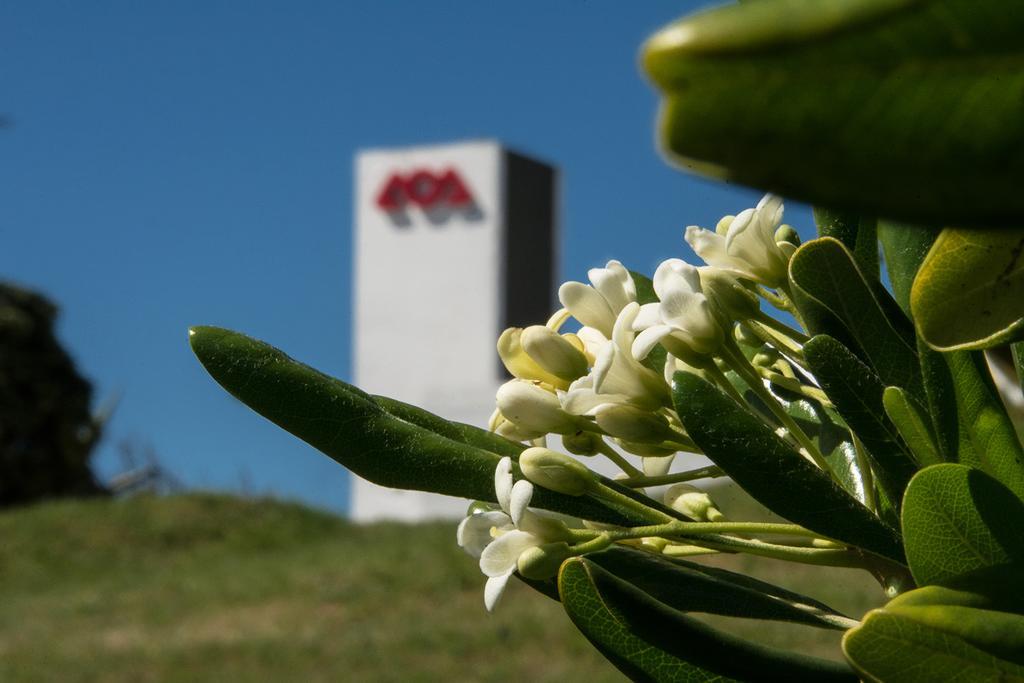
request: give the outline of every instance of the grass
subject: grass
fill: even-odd
[[[0,681],[319,681],[510,681],[619,681],[622,677],[574,630],[558,604],[513,581],[495,615],[482,609],[483,580],[474,561],[455,546],[452,523],[353,525],[331,515],[293,504],[208,495],[51,503],[0,513]],[[835,637],[825,632],[722,620],[732,631],[822,654],[835,653]],[[877,589],[859,575],[811,594],[826,600],[839,598],[843,588],[855,587],[853,600],[835,602],[855,616],[879,601]],[[821,588],[822,570],[801,571],[780,563],[753,566],[754,573],[792,588]],[[720,558],[734,568],[746,558]]]

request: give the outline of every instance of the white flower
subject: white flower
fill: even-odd
[[[570,434],[578,431],[580,418],[571,415],[564,410],[555,394],[530,381],[517,379],[505,383],[498,389],[496,397],[497,408],[504,417],[525,432]]]
[[[636,287],[628,271],[620,262],[613,260],[608,262],[605,268],[596,268],[588,270],[588,277],[593,286],[573,281],[566,282],[559,289],[558,296],[561,303],[582,325],[596,329],[607,338],[611,336],[616,318],[623,308],[631,302],[636,302]]]
[[[533,485],[524,479],[513,483],[511,459],[507,457],[500,459],[495,472],[495,492],[501,511],[477,512],[465,518],[457,529],[457,542],[471,555],[478,558],[481,570],[488,578],[485,587],[484,601],[487,611],[493,611],[509,579],[516,570],[519,557],[529,549],[566,539],[558,532],[566,526],[558,519],[541,516],[528,508],[533,492]]]
[[[632,324],[633,330],[642,330],[632,343],[632,355],[638,359],[645,358],[658,343],[665,343],[670,352],[677,356],[686,357],[692,353],[707,354],[717,349],[723,338],[723,331],[702,288],[699,270],[679,259],[670,259],[661,263],[654,274],[653,284],[660,301],[642,305]]]
[[[771,287],[776,287],[786,281],[789,250],[785,250],[777,244],[775,235],[783,216],[783,203],[780,197],[769,194],[764,196],[755,208],[746,210],[734,217],[727,216],[720,221],[714,232],[697,226],[689,226],[686,230],[685,239],[697,254],[710,265]]]
[[[631,351],[635,335],[631,327],[641,307],[635,302],[631,302],[620,313],[615,323],[611,341],[601,346],[590,374],[572,383],[567,392],[559,393],[563,408],[573,415],[592,415],[601,405],[627,403],[645,409],[655,409],[669,403],[668,387],[659,373],[652,371],[634,358]]]

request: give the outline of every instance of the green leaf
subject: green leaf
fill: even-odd
[[[449,421],[424,409],[388,397],[373,395],[371,398],[391,415],[449,439],[505,456],[516,457],[526,448],[523,444],[506,439],[492,432],[467,424]]]
[[[786,411],[797,423],[823,454],[833,474],[844,489],[864,505],[868,500],[863,469],[866,464],[858,457],[846,423],[837,412],[801,395],[772,384],[769,389]],[[768,420],[775,421],[770,411],[753,392],[748,389],[743,393],[745,400]],[[739,391],[744,388],[738,385]]]
[[[850,619],[818,601],[739,574],[619,546],[614,546],[606,551],[587,555],[587,559],[670,607],[685,612],[697,612],[747,618],[793,622],[821,628],[844,630],[850,626]]]
[[[865,445],[874,464],[876,478],[890,500],[898,507],[906,484],[917,468],[911,453],[902,440],[898,431],[886,415],[883,402],[885,387],[880,378],[851,352],[836,340],[826,335],[817,335],[804,345],[804,354],[811,371],[840,414]]]
[[[904,542],[911,572],[918,585],[937,583],[977,569],[1013,562],[1024,562],[1024,536],[1019,532],[1024,525],[1024,503],[1000,483],[979,470],[956,464],[940,464],[923,469],[911,481],[905,494],[902,515]]]
[[[669,682],[734,681],[691,664],[653,646],[633,633],[618,615],[610,609],[594,585],[591,575],[595,568],[580,557],[563,562],[558,579],[558,588],[563,607],[574,624],[593,645],[613,664],[633,681]]]
[[[964,418],[960,413],[957,403],[956,389],[946,355],[931,349],[922,340],[918,339],[918,349],[926,398],[938,449],[946,461],[971,462],[973,449]]]
[[[911,291],[911,306],[918,333],[932,347],[942,351],[983,349],[1020,339],[1024,331],[1024,230],[975,230],[947,228],[939,235],[919,269]]]
[[[494,471],[501,456],[492,451],[444,436],[389,413],[377,401],[359,389],[295,361],[276,348],[235,332],[213,327],[194,327],[189,331],[192,349],[209,374],[228,392],[260,414],[369,481],[388,487],[426,491],[480,500],[495,501]],[[538,487],[531,502],[535,506],[605,523],[633,525],[662,520],[646,518],[630,506],[555,493]],[[640,494],[605,479],[604,484],[636,500]],[[414,419],[427,422],[440,419],[422,410]],[[467,437],[470,432],[453,426],[466,440],[479,439],[479,435]],[[646,498],[644,503],[663,511],[673,512]],[[399,411],[410,417],[407,406]],[[443,430],[453,434],[451,424]]]
[[[1024,390],[1024,342],[1019,342],[1011,345],[1012,356],[1019,386]]]
[[[920,467],[943,462],[930,427],[930,417],[923,414],[923,410],[898,387],[887,387],[883,394],[883,404],[887,415],[915,457]]]
[[[690,436],[706,455],[749,494],[777,514],[816,532],[899,562],[904,562],[898,534],[848,493],[828,474],[809,462],[760,420],[708,382],[694,374],[679,372],[675,376],[673,396],[677,413]]]
[[[878,238],[881,244],[894,297],[904,312],[910,316],[910,293],[912,284],[920,265],[940,231],[931,227],[895,223],[891,221],[879,221],[877,228]]]
[[[643,56],[645,69],[665,96],[660,117],[660,141],[684,168],[767,189],[814,204],[866,215],[938,225],[1024,225],[1024,194],[1019,191],[1024,169],[1024,56],[1019,35],[1024,34],[1024,7],[1001,0],[762,0],[701,12],[663,29],[648,41]]]
[[[575,558],[564,563],[558,580],[564,608],[578,628],[600,649],[630,663],[643,677],[659,681],[752,680],[824,681],[855,681],[852,671],[839,664],[805,657],[753,644],[713,629],[666,606],[640,590],[584,558]]]
[[[1018,664],[1024,664],[1024,616],[1001,611],[949,605],[907,605],[900,607],[886,607],[886,611],[960,638],[967,643],[1004,660]]]
[[[844,244],[853,255],[860,269],[872,279],[877,278],[879,270],[879,259],[877,237],[877,227],[878,221],[872,218],[863,218],[855,214],[814,207],[813,214],[819,236],[835,238]]]
[[[876,281],[866,279],[848,250],[837,239],[819,238],[801,246],[790,260],[790,273],[794,298],[811,335],[827,334],[836,338],[872,367],[886,385],[900,387],[923,400],[924,393],[912,324]]]
[[[898,681],[902,683],[933,683],[944,680],[950,680],[952,675],[963,681],[1024,681],[1024,667],[1002,660],[967,643],[961,638],[934,628],[907,617],[882,609],[869,612],[860,626],[847,632],[843,639],[843,649],[848,659],[868,681]]]
[[[949,605],[1010,612],[1024,615],[1024,591],[1020,591],[1024,578],[1024,566],[1017,564],[1002,564],[979,569],[901,594],[887,604],[886,609],[904,606],[931,605]]]
[[[943,354],[951,373],[959,414],[970,440],[971,448],[957,456],[960,462],[977,466],[1009,488],[1019,497],[1024,498],[1024,455],[1014,427],[992,381],[983,356],[980,352],[956,352]],[[965,461],[965,455],[970,457],[972,461]]]

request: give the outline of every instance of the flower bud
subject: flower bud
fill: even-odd
[[[734,333],[734,337],[737,342],[742,345],[751,348],[759,348],[764,345],[764,341],[757,336],[749,327],[740,322],[735,328]]]
[[[489,426],[489,430],[507,439],[515,441],[528,441],[545,436],[546,432],[538,432],[532,431],[522,428],[508,420],[501,414],[500,410],[495,410],[490,420]]]
[[[585,355],[568,339],[544,326],[534,325],[524,329],[520,337],[520,343],[527,356],[545,371],[569,382],[573,381],[587,374],[588,364]]]
[[[787,224],[783,224],[774,232],[774,239],[777,244],[781,248],[783,242],[787,243],[796,247],[800,246],[801,240],[799,235],[795,228]]]
[[[675,434],[669,427],[663,416],[640,409],[628,404],[606,404],[597,409],[595,416],[597,424],[603,431],[611,436],[631,442],[642,443],[659,443],[674,438]]]
[[[528,548],[520,554],[517,561],[517,567],[519,574],[525,578],[535,580],[544,580],[556,576],[563,561],[573,555],[566,542],[556,542]]]
[[[757,296],[738,281],[735,277],[717,268],[707,266],[699,268],[702,289],[711,304],[719,310],[729,321],[736,320],[744,320],[754,317],[759,310],[760,306]]]
[[[714,522],[724,520],[724,516],[717,508],[708,494],[694,486],[683,483],[672,485],[666,492],[664,499],[666,505],[692,519],[702,522]]]
[[[581,463],[567,455],[541,447],[532,447],[523,451],[519,458],[519,465],[525,477],[532,483],[543,488],[573,496],[583,495],[598,480],[598,476]]]
[[[575,455],[584,456],[591,456],[595,455],[600,451],[600,447],[603,440],[601,436],[592,432],[582,430],[572,434],[567,434],[562,436],[562,443],[566,450]]]
[[[646,458],[661,458],[673,455],[679,450],[673,447],[664,447],[648,444],[631,442],[617,438],[616,442],[627,452],[636,455]]]
[[[516,378],[547,383],[558,388],[564,389],[568,387],[569,382],[547,371],[528,355],[522,345],[521,340],[523,330],[519,328],[508,328],[500,336],[496,345],[499,356],[507,370]]]
[[[512,380],[499,387],[496,398],[498,409],[505,418],[525,430],[542,433],[574,433],[577,429],[578,418],[564,411],[555,395],[531,382],[524,380]]]

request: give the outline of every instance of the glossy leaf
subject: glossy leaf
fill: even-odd
[[[725,681],[733,680],[684,661],[652,645],[632,632],[619,615],[612,611],[594,585],[591,574],[596,567],[580,558],[567,560],[562,566],[558,578],[559,595],[565,611],[578,629],[606,658],[633,681],[682,682]]]
[[[1019,190],[1024,171],[1024,54],[1019,37],[1024,31],[1024,7],[1002,0],[761,0],[704,11],[661,30],[644,47],[644,67],[664,95],[659,128],[662,145],[687,169],[770,190],[818,205],[874,216],[932,224],[1024,225],[1024,194]]]
[[[446,438],[489,451],[504,456],[517,457],[526,447],[522,444],[506,439],[494,433],[468,424],[449,421],[419,407],[388,397],[373,395],[372,399],[393,416],[428,430]]]
[[[815,207],[813,213],[819,236],[836,238],[852,253],[860,269],[871,278],[877,278],[879,269],[879,260],[877,236],[877,219],[865,218],[853,213],[836,211]]]
[[[887,387],[883,394],[883,402],[886,414],[914,456],[918,464],[922,467],[942,462],[931,428],[929,418],[903,390],[898,387]]]
[[[821,628],[842,630],[849,627],[850,619],[812,598],[794,593],[740,574],[624,547],[614,547],[602,552],[587,555],[587,559],[636,587],[667,606],[683,612],[698,612],[745,618],[794,622]]]
[[[677,413],[690,436],[706,455],[749,494],[777,514],[816,532],[899,562],[903,559],[898,533],[889,527],[847,492],[828,474],[809,462],[761,421],[711,384],[694,374],[679,372],[674,377],[673,396]]]
[[[629,660],[637,668],[658,681],[686,681],[723,680],[856,681],[852,671],[840,664],[806,657],[750,643],[711,628],[668,607],[637,588],[597,566],[588,559],[579,558],[565,562],[560,573],[559,584],[564,607],[579,629],[597,645]],[[668,666],[672,660],[682,665]],[[668,661],[655,662],[656,656]],[[643,649],[633,649],[642,644]]]
[[[883,402],[885,386],[875,373],[852,353],[836,340],[826,335],[817,335],[804,345],[804,353],[811,370],[839,413],[865,445],[874,464],[876,478],[890,500],[898,507],[906,484],[917,468],[912,454],[903,442],[898,431],[886,415]]]
[[[971,571],[1002,564],[1024,562],[1024,536],[1019,532],[1024,526],[1024,502],[998,482],[979,470],[956,464],[940,464],[922,470],[911,481],[905,494],[902,512],[902,528],[909,566],[916,582],[922,586],[951,579]]]
[[[984,358],[980,352],[952,352],[943,355],[949,367],[953,383],[959,414],[971,444],[970,449],[957,457],[960,462],[977,466],[1009,488],[1020,497],[1024,499],[1024,453],[1016,432],[989,374]]]
[[[937,238],[917,273],[911,293],[911,309],[920,336],[932,347],[942,351],[983,349],[1020,339],[1024,334],[1024,230],[990,230],[945,229]]]
[[[970,607],[943,605],[905,605],[900,607],[886,607],[887,612],[903,617],[937,630],[957,637],[969,644],[997,657],[1024,666],[1024,616],[1007,612]]]
[[[901,387],[922,400],[924,392],[921,380],[913,326],[884,289],[865,278],[849,251],[837,239],[820,238],[802,245],[790,261],[790,275],[795,301],[811,335],[827,334],[839,340],[870,366],[886,385]]]
[[[858,457],[847,426],[839,414],[817,402],[772,384],[770,390],[787,412],[822,452],[833,474],[844,489],[863,504],[867,499],[864,474],[861,470],[863,465]],[[771,414],[756,395],[749,391],[743,394],[747,402],[765,415],[767,419],[773,420]]]
[[[495,501],[494,472],[500,457],[496,452],[446,437],[389,413],[372,397],[353,386],[330,377],[296,361],[274,347],[235,332],[213,327],[195,327],[189,332],[192,349],[212,377],[232,395],[269,420],[303,440],[362,477],[383,486],[432,492],[478,500]],[[560,494],[537,487],[532,505],[579,517],[611,523],[633,525],[663,519],[659,514],[655,520],[641,515],[631,506]],[[605,479],[605,484],[634,499],[641,495]],[[648,504],[663,510],[667,509],[648,499]]]
[[[956,679],[966,681],[1024,681],[1024,667],[998,658],[966,642],[960,637],[937,629],[910,618],[881,609],[869,612],[859,627],[850,630],[843,638],[843,649],[848,659],[868,681],[911,683],[930,683],[950,679],[951,673],[955,673]]]

